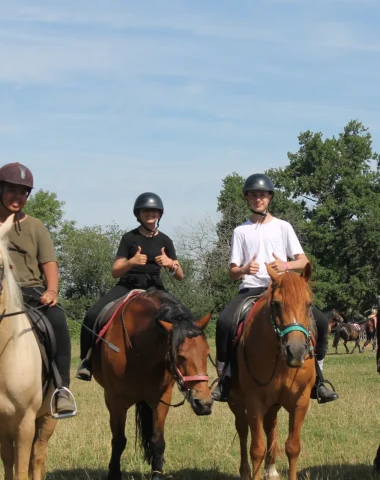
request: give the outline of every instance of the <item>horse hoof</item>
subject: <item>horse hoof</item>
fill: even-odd
[[[121,471],[119,472],[109,472],[107,478],[107,480],[122,480],[122,478]]]

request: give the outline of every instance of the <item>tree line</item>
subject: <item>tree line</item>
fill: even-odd
[[[273,215],[288,221],[292,224],[313,266],[313,290],[315,304],[324,311],[335,307],[351,321],[373,306],[379,287],[380,249],[380,157],[372,148],[372,136],[360,121],[352,120],[339,135],[324,139],[323,134],[307,131],[298,135],[299,151],[287,154],[288,162],[284,167],[266,170],[255,167],[256,173],[266,173],[273,180],[276,190],[270,211]],[[233,229],[249,217],[250,212],[242,194],[244,179],[239,173],[233,172],[222,179],[222,187],[217,200],[218,221],[211,217],[188,225],[172,236],[186,276],[184,282],[172,282],[171,277],[163,272],[165,286],[199,317],[212,309],[216,315],[237,292],[239,282],[232,282],[228,276],[229,245]],[[76,227],[75,222],[64,220],[64,202],[59,200],[55,193],[39,190],[28,201],[26,212],[41,219],[50,231],[55,245],[59,261],[61,278],[60,299],[65,308],[76,318],[81,320],[86,310],[116,282],[111,276],[111,268],[123,230],[116,224],[103,227],[98,225],[81,228]],[[70,321],[71,334],[77,335],[80,326]]]

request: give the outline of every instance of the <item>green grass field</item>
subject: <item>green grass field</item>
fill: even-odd
[[[299,478],[306,480],[371,479],[372,464],[380,438],[379,432],[380,428],[380,378],[376,372],[374,355],[369,349],[363,354],[344,355],[341,347],[339,356],[329,354],[325,361],[325,375],[334,383],[341,398],[332,404],[320,405],[313,401],[302,430],[302,450],[299,461]],[[212,416],[199,418],[192,411],[189,405],[170,410],[166,425],[166,454],[165,473],[175,480],[231,480],[239,478],[239,449],[232,416],[227,404],[214,404]],[[87,383],[73,379],[71,387],[76,396],[80,414],[75,418],[60,421],[50,442],[47,466],[50,480],[84,480],[105,478],[110,455],[111,434],[108,424],[108,413],[104,404],[102,389],[95,382]],[[143,480],[149,478],[149,466],[143,463],[139,449],[135,445],[134,422],[134,409],[131,409],[127,425],[128,444],[122,459],[122,468],[125,480]],[[287,431],[287,413],[281,410],[279,419],[280,445],[283,449]],[[283,450],[278,459],[278,471],[286,479],[287,459]],[[73,375],[78,362],[78,347],[74,344]],[[208,372],[215,376],[212,365]],[[175,399],[181,399],[177,391]]]

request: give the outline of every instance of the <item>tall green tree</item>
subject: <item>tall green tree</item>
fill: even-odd
[[[349,315],[365,310],[372,304],[379,289],[380,259],[380,192],[379,155],[372,150],[372,140],[369,131],[359,121],[350,121],[338,137],[323,139],[322,133],[303,132],[299,137],[299,152],[288,154],[289,163],[286,167],[267,171],[287,200],[295,202],[297,211],[302,208],[303,221],[298,222],[297,226],[304,246],[307,252],[313,259],[315,287],[318,302],[321,307],[337,306],[342,309]]]

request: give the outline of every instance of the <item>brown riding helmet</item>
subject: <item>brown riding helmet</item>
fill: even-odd
[[[30,170],[25,166],[17,162],[13,162],[5,165],[0,168],[0,182],[5,182],[13,184],[25,186],[33,190],[33,176]]]

